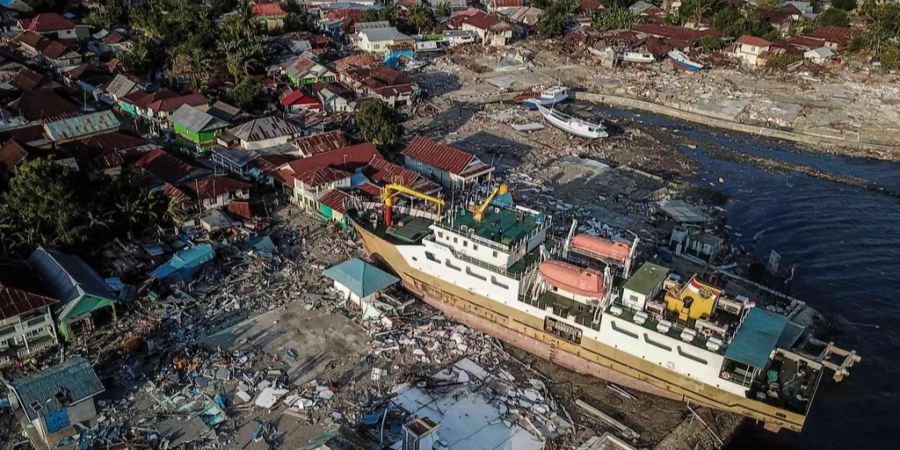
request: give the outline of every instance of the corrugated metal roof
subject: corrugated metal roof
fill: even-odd
[[[33,420],[50,412],[71,404],[77,403],[101,393],[106,390],[88,360],[82,357],[74,357],[61,364],[42,371],[28,377],[12,380],[8,383],[10,387],[16,394],[29,419]]]
[[[329,268],[324,271],[324,275],[349,289],[354,294],[361,298],[363,298],[382,290],[398,282],[398,278],[358,258],[354,258]]]
[[[402,152],[403,155],[445,171],[455,174],[461,174],[472,161],[475,157],[473,154],[436,142],[424,136],[417,136],[413,140]]]
[[[756,307],[749,311],[728,347],[725,354],[728,359],[748,364],[759,369],[765,368],[771,353],[788,323],[788,317]]]
[[[116,130],[120,127],[120,122],[112,111],[106,110],[83,115],[66,118],[45,123],[44,130],[49,139],[56,141],[67,139],[73,139]]]
[[[0,261],[0,321],[30,312],[42,307],[58,303],[56,299],[51,298],[44,288],[43,283],[24,261]]]
[[[320,186],[332,182],[347,178],[352,175],[348,172],[329,167],[318,167],[292,175],[298,180],[308,186],[313,187]]]
[[[297,139],[294,144],[303,156],[310,156],[348,146],[349,142],[345,136],[341,131],[332,131],[324,133]]]
[[[293,136],[301,133],[301,129],[293,124],[283,119],[272,116],[252,120],[236,127],[229,129],[230,134],[242,140],[251,142],[287,136]]]
[[[84,295],[88,295],[103,299],[116,300],[117,298],[97,272],[78,256],[68,254],[52,249],[38,247],[30,256],[28,261],[38,275],[46,282],[50,293],[62,303],[66,304]]]
[[[196,108],[187,104],[183,104],[171,115],[169,119],[171,123],[180,125],[190,131],[196,132],[200,132],[224,128],[228,126],[228,123]]]

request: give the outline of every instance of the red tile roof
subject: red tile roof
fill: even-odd
[[[486,30],[500,22],[500,18],[494,15],[490,15],[480,11],[470,15],[461,15],[455,16],[450,19],[451,23],[460,28],[463,24],[467,23],[479,29]]]
[[[44,287],[45,283],[41,281],[31,268],[23,261],[0,261],[0,320],[12,318],[35,310],[42,307],[58,303],[58,300],[51,298]]]
[[[191,192],[196,197],[203,199],[214,199],[222,195],[239,191],[240,190],[247,190],[252,186],[248,183],[224,176],[219,175],[215,176],[210,176],[185,183],[182,187],[182,190]]]
[[[669,26],[651,23],[640,24],[632,28],[632,30],[656,36],[658,37],[671,39],[689,45],[693,45],[696,41],[705,36],[721,37],[721,32],[715,29],[701,30],[695,30],[683,27],[675,26]]]
[[[403,155],[445,171],[455,174],[462,174],[465,169],[475,158],[473,154],[436,142],[424,136],[417,136],[413,140],[402,152]]]
[[[20,44],[24,44],[28,46],[33,48],[38,49],[44,45],[47,40],[44,36],[32,31],[26,31],[12,38],[12,42]]]
[[[23,23],[25,29],[38,32],[48,32],[62,30],[74,29],[76,24],[57,13],[49,12],[36,15],[25,23]]]
[[[284,11],[279,3],[260,3],[252,5],[252,11],[255,17],[286,17],[288,13]]]
[[[851,35],[851,29],[847,27],[831,26],[824,27],[819,27],[804,36],[821,39],[829,42],[837,43],[843,46],[848,45]]]
[[[14,140],[9,140],[0,147],[0,168],[10,169],[16,166],[28,156],[28,151],[20,144]]]
[[[593,0],[583,0],[580,4],[579,8],[582,13],[590,13],[594,11],[602,11],[606,9],[602,4]]]
[[[399,184],[404,186],[411,187],[415,181],[419,178],[419,174],[415,172],[392,163],[383,159],[376,159],[371,162],[365,172],[369,179],[383,185],[391,183]]]
[[[310,156],[348,146],[349,142],[345,136],[341,131],[332,131],[329,132],[301,138],[296,140],[294,144],[299,150],[301,154]]]
[[[80,107],[57,94],[52,90],[48,89],[40,89],[36,90],[28,91],[23,92],[19,99],[13,105],[26,120],[39,120],[62,116],[80,111]]]
[[[346,202],[352,200],[352,197],[340,190],[331,190],[319,199],[319,203],[323,204],[336,211],[342,214],[346,213]]]
[[[741,35],[736,41],[737,44],[753,46],[758,47],[766,47],[772,44],[770,41],[754,36],[748,35]]]
[[[196,171],[195,167],[170,154],[163,149],[157,148],[147,153],[139,160],[134,165],[145,170],[161,181],[171,184],[178,184],[188,178]]]
[[[383,158],[377,150],[371,143],[363,143],[325,152],[306,158],[294,160],[280,167],[280,169],[289,169],[288,173],[297,174],[310,169],[319,167],[352,168],[368,165],[372,160]]]
[[[320,105],[320,103],[317,99],[307,96],[300,90],[294,90],[296,91],[291,91],[282,96],[280,100],[282,105],[286,107],[294,105]]]
[[[379,65],[383,62],[381,61],[372,54],[366,53],[367,54],[353,55],[336,60],[334,64],[338,73],[342,73],[352,68],[368,68]]]
[[[340,180],[348,178],[352,175],[348,172],[327,166],[323,167],[318,167],[306,170],[302,172],[294,174],[293,177],[308,186],[315,187]]]
[[[493,3],[495,8],[514,7],[520,7],[525,6],[524,0],[494,0]]]
[[[156,112],[173,112],[183,105],[198,106],[209,103],[208,99],[201,94],[196,93],[189,94],[157,100],[148,105],[149,109]]]
[[[177,97],[178,94],[165,88],[163,88],[155,92],[148,92],[138,89],[122,97],[121,100],[125,102],[133,105],[139,108],[147,108],[151,103],[169,98]]]

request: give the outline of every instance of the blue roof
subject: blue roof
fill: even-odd
[[[189,248],[173,255],[171,259],[153,271],[153,276],[161,280],[174,276],[179,277],[181,281],[188,282],[192,280],[203,264],[210,261],[214,258],[215,254],[211,244],[207,243],[203,243]]]
[[[88,360],[82,357],[74,357],[63,363],[25,378],[15,379],[7,383],[15,392],[29,418],[34,419],[39,416],[61,408],[63,404],[60,400],[65,400],[71,405],[103,392],[104,387]]]
[[[78,256],[67,254],[50,248],[38,247],[30,256],[28,261],[42,279],[47,282],[48,286],[54,297],[60,300],[63,305],[87,295],[110,300],[116,300],[117,296],[109,287],[99,274]]]
[[[361,298],[365,297],[388,287],[398,282],[398,278],[380,269],[357,258],[343,262],[326,270],[323,274],[349,289],[352,293]]]
[[[732,360],[748,364],[759,369],[765,368],[771,353],[788,323],[788,317],[767,311],[761,308],[753,308],[749,312],[726,350],[725,356]]]

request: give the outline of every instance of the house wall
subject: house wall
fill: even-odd
[[[255,141],[251,141],[241,140],[241,148],[249,150],[267,148],[276,146],[286,144],[294,137],[290,135],[280,136],[268,139],[261,140]]]
[[[450,173],[415,159],[408,156],[404,156],[404,165],[411,170],[438,181],[443,186],[452,188],[458,186],[457,182]]]
[[[279,30],[283,28],[284,22],[283,17],[275,16],[261,16],[257,17],[257,21],[264,27],[269,30]]]
[[[12,349],[16,358],[24,358],[44,348],[58,343],[54,323],[48,306],[33,312],[13,317],[0,321],[0,367],[11,364],[14,359],[5,353]]]

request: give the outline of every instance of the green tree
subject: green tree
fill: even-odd
[[[318,32],[318,26],[313,16],[306,13],[289,13],[289,15],[285,18],[282,30],[285,32],[296,32],[301,31],[314,32]]]
[[[896,70],[900,69],[900,47],[896,44],[893,43],[882,46],[878,54],[882,68],[886,70]]]
[[[597,13],[592,20],[592,27],[600,31],[605,31],[621,29],[629,29],[643,22],[644,17],[628,9],[616,7]]]
[[[690,21],[698,22],[700,18],[713,16],[729,5],[725,0],[684,0],[678,12],[682,23]]]
[[[845,11],[853,11],[857,6],[857,0],[831,0],[832,7],[841,9]]]
[[[67,2],[64,0],[23,0],[32,10],[32,13],[55,12],[62,12]]]
[[[449,17],[452,13],[452,9],[448,1],[443,1],[434,6],[434,12],[435,16],[440,17]]]
[[[394,143],[399,131],[399,119],[395,111],[382,101],[377,99],[371,99],[363,102],[357,110],[356,119],[359,132],[362,138],[379,147]]]
[[[718,50],[722,48],[722,44],[721,40],[713,36],[704,36],[698,40],[698,44],[700,48],[707,50]]]
[[[420,2],[410,9],[406,17],[406,22],[417,31],[420,32],[424,29],[428,29],[434,26],[435,22],[431,9],[425,4]]]
[[[244,76],[229,92],[229,96],[232,102],[237,106],[244,109],[250,108],[261,91],[262,85],[257,81]]]
[[[24,162],[17,167],[15,174],[10,181],[9,190],[0,197],[0,221],[4,225],[0,228],[0,232],[4,247],[20,254],[27,254],[39,245],[69,247],[76,246],[84,242],[87,236],[83,228],[87,221],[87,215],[80,202],[77,194],[79,187],[73,169],[42,159],[35,159]]]
[[[738,8],[732,7],[728,7],[721,10],[714,15],[712,23],[713,27],[721,31],[725,36],[738,37],[746,32],[747,26],[747,21],[743,14]]]
[[[543,13],[539,18],[537,26],[539,32],[543,37],[548,38],[559,36],[563,32],[577,5],[573,0],[557,0],[545,8]]]
[[[817,20],[820,25],[825,26],[835,26],[844,27],[849,26],[849,20],[848,13],[842,9],[834,8],[830,8],[819,15]]]
[[[867,26],[867,30],[866,35],[870,45],[878,53],[884,44],[896,39],[900,38],[900,4],[896,3],[880,2],[876,0],[867,0],[859,7],[859,13],[865,21]]]
[[[152,56],[152,49],[150,43],[146,38],[140,37],[134,41],[132,48],[128,51],[120,55],[119,59],[126,69],[131,72],[137,74],[148,74],[154,66]]]
[[[124,21],[125,13],[122,3],[118,0],[104,0],[94,7],[85,19],[85,22],[95,27],[103,29],[111,29],[120,25]]]

